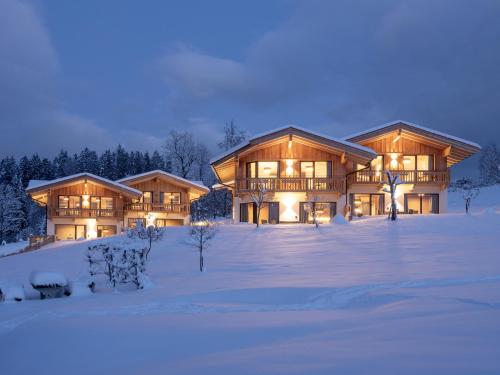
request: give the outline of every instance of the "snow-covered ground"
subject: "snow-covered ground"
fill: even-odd
[[[17,253],[21,251],[27,246],[28,246],[28,241],[18,241],[20,242],[15,242],[6,244],[4,245],[0,245],[0,257],[9,255]]]
[[[264,226],[257,230],[252,225],[222,225],[205,257],[206,273],[198,272],[198,252],[186,244],[187,228],[169,228],[166,238],[153,246],[148,272],[156,287],[142,291],[100,292],[90,296],[43,300],[30,300],[0,305],[0,368],[2,374],[389,374],[500,374],[500,215],[484,209],[485,205],[473,203],[473,214],[468,216],[458,213],[430,216],[401,216],[399,221],[391,223],[380,217],[357,221],[348,225],[311,226],[299,225]],[[86,274],[84,251],[89,242],[59,242],[41,250],[0,259],[0,279],[24,283],[28,297],[37,296],[27,281],[32,270],[63,272],[70,280]],[[493,187],[486,202],[499,198]]]

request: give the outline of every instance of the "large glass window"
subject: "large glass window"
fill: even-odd
[[[247,169],[246,174],[247,172],[247,178],[256,178],[257,176],[257,171],[256,166],[257,162],[250,162],[252,163],[247,163]]]
[[[378,171],[382,171],[384,170],[383,161],[383,157],[384,156],[380,155],[371,161],[371,170]]]
[[[112,197],[101,197],[101,205],[100,207],[101,209],[110,210],[114,209],[114,201]]]
[[[417,155],[417,170],[422,171],[428,171],[433,169],[433,159],[431,155]]]
[[[180,204],[181,202],[181,193],[179,192],[163,192],[162,194],[161,192],[162,202],[162,203],[167,204]]]
[[[277,178],[278,174],[278,162],[258,162],[258,177],[261,178]]]
[[[416,159],[415,155],[404,155],[403,158],[403,170],[408,171],[412,171],[416,170]]]
[[[439,194],[405,194],[405,213],[412,214],[424,214],[439,213]]]
[[[153,203],[153,193],[151,192],[143,192],[143,198],[142,196],[143,202],[143,203],[148,204],[149,204]]]
[[[81,208],[81,197],[79,196],[59,196],[59,200],[58,205],[59,203],[59,208]]]
[[[360,217],[360,216],[379,215],[383,215],[385,210],[384,205],[384,194],[352,194],[351,197],[352,215]]]
[[[301,161],[300,164],[300,171],[301,177],[306,178],[314,178],[312,177],[321,178],[325,178],[331,176],[331,162],[327,161]]]

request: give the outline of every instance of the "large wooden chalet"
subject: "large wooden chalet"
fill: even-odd
[[[399,212],[409,214],[423,214],[447,212],[447,190],[450,180],[450,167],[480,150],[480,146],[472,142],[403,121],[397,121],[341,139],[337,139],[293,126],[288,126],[259,135],[212,160],[211,164],[221,186],[231,189],[233,193],[233,218],[235,222],[257,222],[256,192],[266,191],[259,219],[261,223],[279,223],[308,222],[312,220],[310,207],[313,203],[319,221],[328,222],[338,213],[351,217],[367,215],[382,215],[388,213],[390,198],[384,188],[386,181],[386,170],[399,175],[404,184],[399,186],[397,199]]]

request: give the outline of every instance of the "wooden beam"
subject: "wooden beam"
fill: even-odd
[[[448,146],[443,150],[442,155],[444,157],[448,157],[451,153],[451,145]]]
[[[347,163],[347,159],[346,154],[345,152],[341,154],[341,164],[344,165]]]

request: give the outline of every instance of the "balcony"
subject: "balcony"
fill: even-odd
[[[51,208],[50,211],[51,217],[62,217],[85,218],[93,218],[104,217],[119,218],[123,217],[123,213],[121,210],[107,209],[95,209],[73,208]]]
[[[399,175],[401,180],[406,183],[417,184],[448,184],[450,180],[450,175],[449,171],[429,171],[425,170],[409,171],[399,171],[395,170],[390,172],[394,175]],[[387,178],[386,173],[382,171],[364,170],[350,176],[349,183],[368,184],[382,184],[386,182]]]
[[[252,178],[238,179],[236,182],[236,190],[239,192],[249,192],[261,189],[272,192],[308,192],[312,191],[319,192],[343,192],[345,187],[345,181],[344,177],[313,178],[290,177],[284,178]]]
[[[157,203],[159,204],[153,203],[131,203],[126,205],[125,206],[125,210],[130,211],[155,212],[177,213],[189,214],[190,210],[190,204],[165,204]]]

